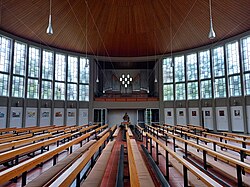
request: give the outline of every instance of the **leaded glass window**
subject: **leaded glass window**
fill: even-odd
[[[80,84],[79,87],[79,100],[82,101],[89,101],[89,85],[84,85]]]
[[[212,89],[211,80],[205,80],[201,81],[201,98],[212,98]]]
[[[58,81],[65,81],[66,73],[66,59],[65,55],[60,54],[56,54],[55,69],[55,80]]]
[[[230,43],[226,45],[226,54],[228,69],[228,74],[231,75],[237,73],[241,72],[240,71],[239,60],[239,53],[238,42],[236,41],[237,42]]]
[[[81,57],[80,60],[80,83],[84,83],[88,84],[89,82],[89,59]]]
[[[53,69],[54,65],[52,64],[54,64],[53,59],[53,52],[44,50],[43,52],[43,56],[42,71],[42,78],[44,79],[53,80]]]
[[[175,67],[174,65],[175,71],[175,82],[180,82],[185,81],[185,71],[184,60],[184,56],[179,56],[177,57],[174,58]]]
[[[188,86],[187,90],[188,88],[188,94],[187,92],[188,96],[188,99],[198,99],[198,82],[188,82],[187,88]]]
[[[65,100],[65,83],[57,82],[55,82],[54,98],[56,100]]]
[[[216,78],[214,82],[214,94],[215,98],[221,98],[226,97],[226,85],[225,78]]]
[[[11,40],[5,37],[1,36],[0,37],[0,71],[3,72],[9,73],[9,71],[11,60]]]
[[[28,76],[31,77],[38,78],[39,76],[40,59],[40,49],[33,47],[29,47],[29,61],[28,72]]]
[[[186,99],[185,90],[185,83],[179,83],[177,84],[176,85],[176,100],[185,100]]]
[[[223,76],[225,75],[224,58],[224,50],[223,46],[218,47],[213,49],[213,54],[212,58],[213,60],[214,76],[216,77]]]
[[[8,81],[9,75],[0,73],[0,96],[8,96]]]
[[[52,82],[50,81],[42,81],[41,94],[41,98],[44,99],[52,99]]]
[[[250,74],[244,74],[245,88],[245,93],[246,95],[250,95]]]
[[[15,97],[23,97],[24,95],[23,96],[24,92],[24,78],[22,77],[17,76],[13,76],[12,89],[12,96]]]
[[[250,71],[250,37],[248,37],[241,40],[242,41],[241,43],[242,45],[241,44],[242,48],[242,59],[243,63],[244,71]]]
[[[174,100],[174,95],[173,84],[167,84],[163,86],[164,98],[165,101],[170,100]]]
[[[78,73],[78,58],[73,56],[68,56],[68,76],[67,78],[68,82],[72,82],[77,83]]]
[[[20,75],[25,75],[25,70],[26,54],[26,44],[21,43],[16,41],[14,45],[14,55],[13,70],[13,74]]]
[[[32,98],[37,99],[38,97],[38,80],[36,79],[28,79],[27,92],[27,98]]]
[[[230,96],[241,96],[242,92],[241,94],[241,85],[240,76],[238,75],[234,76],[229,77],[229,82]]]
[[[204,51],[199,52],[199,63],[200,75],[200,79],[204,79],[211,78],[211,72],[210,63],[211,65],[210,58],[210,51],[208,50]]]
[[[187,63],[186,61],[187,65],[187,79],[190,80],[197,80],[197,55],[196,53],[192,54],[187,55]]]
[[[173,69],[172,58],[165,58],[163,61],[163,83],[172,83],[173,81]]]
[[[67,99],[70,100],[77,100],[77,84],[67,84]]]

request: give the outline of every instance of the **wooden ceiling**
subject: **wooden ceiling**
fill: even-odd
[[[0,28],[10,33],[32,41],[54,47],[71,51],[90,54],[100,56],[121,57],[146,56],[157,55],[180,51],[205,45],[210,43],[214,43],[246,31],[250,30],[250,0],[212,0],[212,9],[214,28],[217,36],[215,40],[209,40],[207,36],[209,31],[209,9],[208,0],[87,0],[52,0],[52,22],[54,33],[51,37],[46,34],[46,30],[48,22],[49,8],[49,0],[1,0],[0,5]]]

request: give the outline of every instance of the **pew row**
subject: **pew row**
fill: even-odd
[[[79,148],[69,155],[62,160],[61,160],[55,165],[51,167],[36,178],[27,184],[26,187],[36,187],[47,186],[49,185],[59,176],[67,169],[81,156],[97,141],[94,140],[90,140],[90,141],[86,143],[81,147]]]
[[[72,146],[76,144],[82,144],[82,140],[83,141],[90,137],[92,135],[89,133],[87,133],[77,138],[59,146],[52,150],[50,150],[42,154],[36,156],[20,163],[19,164],[0,172],[0,184],[2,184],[6,183],[12,179],[21,175],[22,175],[22,186],[26,185],[26,182],[27,172],[30,170],[52,158],[53,158],[53,164],[55,165],[58,154],[67,149],[70,149],[70,152],[72,152]]]
[[[108,161],[112,152],[115,141],[111,141],[113,142],[109,142],[103,150],[101,154],[90,173],[85,180],[81,183],[81,187],[98,187],[100,186],[107,167]]]
[[[191,164],[181,156],[165,145],[162,142],[152,135],[148,133],[146,133],[146,149],[150,149],[150,153],[152,154],[152,150],[153,146],[152,142],[155,142],[156,154],[157,159],[159,162],[159,155],[158,150],[162,150],[161,153],[166,159],[166,177],[169,179],[170,172],[169,171],[170,163],[169,165],[170,162],[172,166],[176,167],[176,163],[173,162],[175,162],[179,163],[183,166],[183,170],[182,172],[184,180],[184,186],[189,186],[189,184],[197,185],[197,180],[201,180],[205,185],[212,187],[216,186],[217,187],[221,186],[222,187],[222,185],[204,173],[198,168]],[[194,180],[195,178],[193,177],[189,179],[188,180],[188,176],[192,176],[192,175],[190,175],[191,172],[197,178],[195,182]],[[150,143],[148,147],[148,142],[150,142]],[[174,159],[170,159],[171,156]],[[188,175],[188,171],[190,172],[189,175]],[[159,149],[159,145],[160,147],[162,149]],[[179,170],[178,167],[177,170]]]
[[[155,186],[155,185],[146,166],[144,161],[140,153],[136,142],[135,139],[131,139],[127,131],[126,134],[127,147],[128,157],[129,169],[130,177],[130,181],[131,187],[143,186],[144,187],[151,187]]]
[[[76,179],[76,185],[79,186],[81,182],[81,180],[80,173],[91,160],[93,161],[94,159],[95,154],[99,151],[100,147],[104,145],[107,140],[108,143],[109,137],[109,133],[106,133],[103,137],[96,142],[90,149],[77,160],[61,175],[49,186],[55,187],[59,187],[70,186],[75,179]]]

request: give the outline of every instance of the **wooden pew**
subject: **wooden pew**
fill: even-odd
[[[15,164],[18,164],[19,160],[19,157],[23,155],[26,155],[40,149],[42,153],[45,148],[46,147],[52,144],[56,143],[61,140],[62,140],[71,136],[70,134],[66,134],[55,138],[53,138],[46,140],[22,147],[8,151],[1,153],[0,154],[0,163],[4,163],[9,161],[15,159]]]
[[[188,146],[194,147],[196,149],[202,151],[203,155],[199,158],[203,159],[203,163],[205,171],[207,169],[208,165],[206,158],[207,154],[208,155],[212,157],[216,160],[218,159],[224,162],[235,166],[237,177],[235,178],[236,175],[231,174],[233,173],[228,173],[231,177],[236,179],[239,185],[243,185],[243,182],[248,181],[245,183],[250,183],[250,179],[248,179],[244,176],[241,175],[242,171],[250,171],[250,165],[245,163],[241,161],[215,151],[205,147],[197,144],[193,142],[189,141],[177,136],[169,133],[165,133],[168,137],[172,137],[173,139],[173,143],[174,151],[177,151],[175,150],[176,144],[176,140],[183,143],[185,145],[182,147],[184,150],[185,155],[187,158],[188,154]],[[222,168],[215,167],[217,166],[216,165],[213,165],[215,168],[220,169]],[[198,156],[193,154],[192,154],[194,156]],[[210,163],[208,164],[212,165],[210,161]],[[243,181],[242,180],[243,177]]]
[[[218,138],[220,141],[221,143],[224,139],[226,144],[228,140],[229,141],[230,141],[241,144],[242,146],[242,148],[246,148],[246,145],[250,145],[250,142],[249,142],[242,140],[237,139],[226,136],[225,136],[218,134],[204,132],[202,133],[204,136],[205,137],[209,136]]]
[[[78,178],[79,174],[91,159],[95,154],[108,138],[110,134],[106,133],[101,139],[96,142],[96,144],[91,147],[86,153],[87,154],[82,155],[77,161],[73,163],[71,167],[69,168],[60,176],[49,186],[54,187],[59,187],[70,186],[75,179],[77,179],[76,183],[77,183],[78,186],[80,183],[80,178]],[[0,178],[1,180],[1,176]]]
[[[108,161],[112,152],[115,141],[113,141],[108,143],[102,152],[102,153],[95,164],[93,168],[90,172],[90,173],[85,180],[81,183],[81,187],[98,187],[100,186],[107,167]]]
[[[1,128],[0,131],[0,135],[4,133],[9,133],[15,131],[16,127],[11,127],[13,128]]]
[[[36,187],[47,186],[49,185],[59,176],[67,169],[81,156],[97,141],[93,140],[90,140],[90,141],[86,143],[81,147],[76,150],[72,153],[68,155],[68,156],[61,160],[55,165],[51,167],[36,178],[27,184],[26,187]]]
[[[167,166],[166,172],[168,176],[169,174],[169,156],[173,157],[179,164],[180,162],[182,166],[183,164],[183,172],[184,182],[184,186],[188,186],[188,183],[193,184],[194,184],[195,181],[189,180],[188,177],[188,171],[192,173],[195,176],[200,180],[206,185],[212,187],[216,186],[217,187],[223,186],[207,175],[199,169],[194,166],[191,164],[181,156],[177,154],[172,150],[165,145],[159,140],[150,134],[148,133],[146,133],[147,140],[150,139],[156,143],[156,147],[160,146],[163,150],[162,155],[165,155]],[[146,143],[146,148],[148,148],[148,143]],[[152,149],[152,145],[150,145],[150,149]],[[173,164],[171,164],[175,167],[177,165]],[[157,150],[156,153],[158,156]]]
[[[117,127],[113,135],[113,137],[117,137],[121,128],[119,127]]]
[[[140,185],[138,173],[136,167],[135,159],[134,156],[131,143],[130,140],[130,138],[127,132],[126,135],[127,147],[128,161],[129,167],[130,181],[131,187],[139,187]]]
[[[9,143],[4,143],[0,144],[0,152],[4,151],[3,150],[14,149],[23,145],[25,145],[33,143],[36,141],[42,140],[45,139],[52,137],[52,135],[50,134],[44,134],[40,135],[34,136],[33,137],[20,140],[16,141],[8,142]]]
[[[193,138],[195,139],[197,144],[199,144],[199,140],[204,142],[207,143],[209,142],[213,144],[213,150],[216,151],[216,146],[220,146],[222,148],[220,149],[224,148],[229,149],[238,153],[239,153],[240,156],[239,159],[240,160],[243,162],[246,155],[250,155],[250,150],[233,145],[225,143],[212,139],[204,137],[189,133],[185,132],[182,132],[181,136],[186,135],[189,137]],[[168,132],[164,131],[165,134],[169,134]],[[241,143],[241,140],[239,140],[237,141]],[[207,133],[210,134],[212,133]],[[236,141],[238,140],[233,140]]]
[[[235,133],[226,132],[222,132],[223,135],[226,136],[234,137],[235,139],[235,137],[242,138],[244,141],[249,140],[250,140],[250,136],[248,135],[239,134]]]
[[[0,139],[11,137],[16,135],[12,133],[8,133],[6,134],[0,135]]]
[[[3,184],[14,178],[19,176],[22,175],[22,186],[26,185],[26,180],[27,172],[38,165],[45,162],[50,159],[53,158],[53,162],[54,166],[56,163],[56,159],[58,154],[63,151],[69,148],[70,148],[70,152],[72,152],[72,146],[79,143],[81,144],[83,140],[88,139],[86,138],[90,137],[90,133],[87,133],[75,139],[64,144],[60,145],[54,149],[46,152],[42,154],[36,156],[20,163],[19,164],[7,169],[0,172],[0,184]]]
[[[136,169],[135,170],[132,174],[135,172],[137,173],[139,182],[139,186],[146,187],[154,187],[155,185],[146,166],[144,161],[140,153],[136,142],[135,139],[129,139],[129,135],[127,135],[127,137],[129,140],[127,142],[127,147],[131,147],[131,152],[128,151],[128,160],[135,158],[134,159],[134,163],[131,164],[135,164],[135,169],[134,166],[130,167],[130,161],[129,164],[129,171]],[[133,179],[130,172],[130,179],[132,178],[130,181],[130,185],[132,181],[133,184],[134,179]],[[130,158],[131,157],[133,158]]]
[[[23,139],[28,138],[33,136],[34,135],[30,133],[30,134],[19,135],[6,138],[2,139],[0,139],[0,144],[3,143],[14,141]]]

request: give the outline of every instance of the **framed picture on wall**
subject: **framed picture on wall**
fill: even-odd
[[[208,116],[206,117],[210,116],[210,111],[205,111],[205,116]]]
[[[180,110],[179,112],[179,116],[184,116],[184,111]]]
[[[223,110],[219,110],[219,116],[224,117],[225,115],[225,111]]]
[[[171,111],[167,111],[167,116],[172,116],[172,115]]]
[[[240,110],[234,110],[234,116],[236,117],[240,117],[241,115],[240,114]]]

